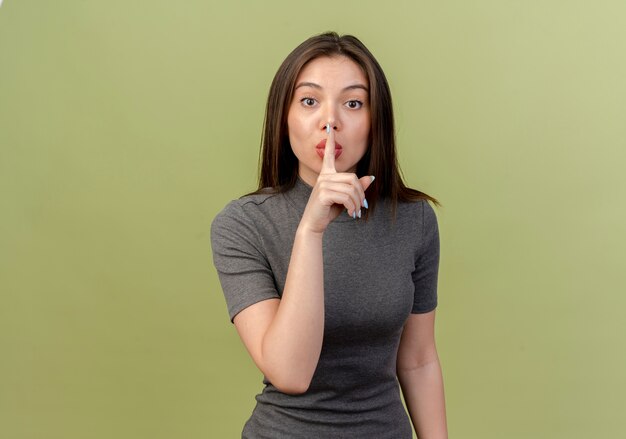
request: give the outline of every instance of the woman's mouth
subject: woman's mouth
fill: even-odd
[[[316,151],[318,155],[322,158],[324,157],[326,143],[326,139],[322,139],[316,146]],[[342,151],[342,146],[339,142],[335,142],[335,159],[336,159],[341,155]]]

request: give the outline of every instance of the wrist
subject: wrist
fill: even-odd
[[[324,233],[324,230],[320,230],[309,225],[301,222],[298,227],[296,231],[296,237],[306,238],[321,239]]]

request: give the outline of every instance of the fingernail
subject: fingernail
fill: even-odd
[[[364,208],[369,209],[368,203],[366,199],[364,197],[362,204]]]
[[[357,211],[353,212],[352,217],[354,219],[356,219],[356,212]]]
[[[360,219],[362,215],[361,209],[359,209],[357,217]]]
[[[375,176],[371,175],[373,176],[369,176],[371,177],[371,181],[372,183],[375,179]]]
[[[330,133],[330,124],[327,124],[326,127],[326,132],[327,134]]]

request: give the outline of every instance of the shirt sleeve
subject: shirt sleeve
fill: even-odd
[[[422,240],[416,255],[415,269],[412,275],[415,288],[412,313],[426,313],[432,311],[437,307],[438,299],[437,291],[440,248],[438,225],[436,216],[433,207],[426,201],[421,202],[422,208]]]
[[[252,220],[246,215],[239,202],[233,201],[222,210],[214,219],[211,226],[211,242],[213,259],[226,301],[231,322],[238,313],[247,307],[263,300],[280,297],[277,291],[274,276],[263,250],[258,232]]]

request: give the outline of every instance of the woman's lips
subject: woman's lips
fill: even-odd
[[[322,158],[324,157],[325,148],[326,144],[326,139],[322,139],[316,146],[316,151],[318,155]],[[342,151],[342,146],[339,142],[335,142],[335,159],[336,159],[341,155]]]

